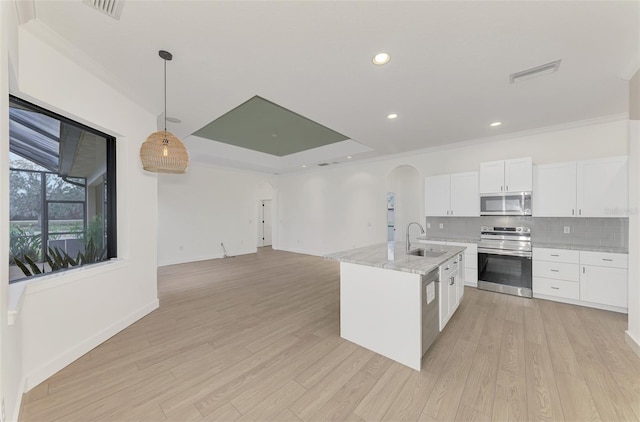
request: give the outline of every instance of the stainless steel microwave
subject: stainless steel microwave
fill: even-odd
[[[513,192],[511,193],[481,195],[480,200],[480,216],[504,215],[525,216],[532,216],[532,192]]]

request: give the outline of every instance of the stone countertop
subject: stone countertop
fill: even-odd
[[[584,251],[603,252],[613,253],[628,254],[628,249],[619,247],[586,245],[567,244],[551,243],[537,242],[533,241],[531,245],[535,248],[563,249]]]
[[[424,236],[418,236],[415,241],[424,242],[435,241],[442,242],[469,243],[477,244],[479,242],[479,238],[455,237],[448,237],[428,236],[430,237]]]
[[[388,243],[383,243],[334,253],[324,256],[327,259],[362,265],[418,274],[422,275],[426,275],[457,254],[463,252],[466,248],[457,246],[439,245],[435,249],[447,251],[439,257],[425,257],[408,255],[406,251],[404,242],[389,242],[393,245],[394,257],[393,261],[388,259]],[[412,249],[418,249],[415,244]]]
[[[575,250],[588,251],[615,253],[628,254],[628,248],[596,245],[587,245],[567,244],[559,243],[539,242],[534,239],[532,241],[532,247]],[[444,242],[467,243],[478,243],[480,239],[474,238],[439,237],[435,236],[420,236],[415,238],[418,243],[423,243],[431,241]]]

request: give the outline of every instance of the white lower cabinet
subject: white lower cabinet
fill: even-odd
[[[628,272],[627,268],[621,268],[586,265],[582,265],[580,276],[580,300],[588,302],[602,304],[628,309]]]
[[[477,243],[466,243],[442,241],[418,240],[418,242],[422,244],[439,245],[444,245],[466,247],[463,258],[464,265],[460,266],[459,277],[463,280],[462,284],[474,287],[477,287]]]
[[[533,247],[533,291],[534,297],[571,303],[621,312],[627,312],[628,286],[627,254],[543,248]]]
[[[460,260],[459,255],[451,259],[444,264],[440,266],[439,283],[439,327],[441,332],[457,308],[462,298],[460,294],[461,290],[459,286],[463,284],[459,277]]]

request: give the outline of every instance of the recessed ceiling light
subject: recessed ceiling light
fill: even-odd
[[[352,156],[348,156],[345,158],[349,159],[352,159]]]
[[[377,53],[373,58],[373,63],[377,65],[383,65],[389,62],[390,60],[390,56],[388,53],[380,52],[382,53]]]
[[[388,115],[387,118],[390,119],[396,119],[398,116],[398,114],[394,113],[392,113]]]
[[[494,122],[489,125],[492,127],[500,126],[503,123],[499,122]]]
[[[303,164],[301,167],[304,168],[308,167],[307,166]]]

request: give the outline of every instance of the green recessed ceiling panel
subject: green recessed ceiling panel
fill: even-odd
[[[194,135],[200,137],[277,156],[283,156],[350,139],[341,134],[258,96],[254,97],[198,130]]]

